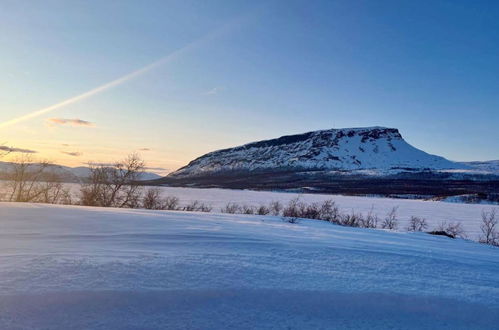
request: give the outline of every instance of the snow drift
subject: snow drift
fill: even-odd
[[[306,221],[293,225],[272,217],[113,209],[2,203],[0,207],[0,328],[101,329],[169,328],[182,329],[237,329],[399,328],[489,329],[498,325],[499,316],[499,249],[463,240],[456,240],[419,233],[400,233],[342,227],[316,221]]]

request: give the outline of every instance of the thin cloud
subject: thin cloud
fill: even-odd
[[[210,90],[201,94],[206,95],[213,95],[217,94],[223,90],[223,88],[221,87],[215,87]]]
[[[0,128],[8,127],[19,123],[54,111],[64,107],[81,101],[120,85],[137,78],[159,67],[169,63],[183,55],[191,51],[199,48],[213,40],[230,32],[236,27],[244,24],[252,15],[243,15],[232,20],[200,38],[190,43],[183,47],[178,49],[154,62],[151,63],[139,69],[85,92],[52,105],[0,123]]]
[[[47,123],[51,125],[65,125],[76,126],[93,127],[96,125],[95,124],[91,122],[85,120],[79,119],[75,119],[55,118],[49,118],[51,119],[47,119]]]
[[[0,146],[0,150],[3,151],[11,153],[29,153],[34,154],[32,153],[37,153],[37,151],[28,149],[16,148],[14,147]]]
[[[61,153],[65,154],[70,156],[77,157],[81,156],[83,154],[80,152],[73,152],[61,151]]]
[[[152,171],[170,171],[170,169],[159,167],[145,167],[145,170]]]
[[[141,151],[149,151],[152,149],[148,148],[141,148],[137,150]]]

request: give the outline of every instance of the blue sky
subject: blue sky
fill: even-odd
[[[74,166],[89,161],[109,161],[140,150],[151,166],[173,169],[206,152],[252,141],[318,129],[380,125],[398,128],[409,143],[428,152],[456,160],[499,159],[499,3],[494,1],[145,1],[4,1],[0,6],[0,124],[87,92],[166,57],[164,62],[111,88],[37,116],[2,127],[1,141],[9,145],[38,151],[37,156]],[[93,125],[54,124],[50,118],[80,119]]]

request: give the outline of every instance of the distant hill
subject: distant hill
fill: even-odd
[[[87,167],[69,167],[55,164],[51,164],[45,172],[57,175],[59,179],[65,182],[76,183],[85,181],[88,177],[90,173],[90,169]],[[0,179],[6,179],[14,164],[10,162],[0,162]],[[158,174],[151,172],[144,172],[141,176],[141,180],[152,180],[161,178],[162,176]],[[35,163],[31,166],[40,166]]]

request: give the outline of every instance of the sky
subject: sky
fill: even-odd
[[[139,152],[151,168],[163,173],[179,168],[204,153],[253,141],[320,129],[373,126],[396,127],[409,143],[427,152],[462,161],[499,159],[499,1],[270,1],[190,1],[124,1],[56,1],[0,0],[0,143],[17,151],[32,151],[33,157],[71,166],[78,166],[91,162],[108,162],[120,159],[132,152]],[[8,156],[13,160],[20,152],[14,152]]]

